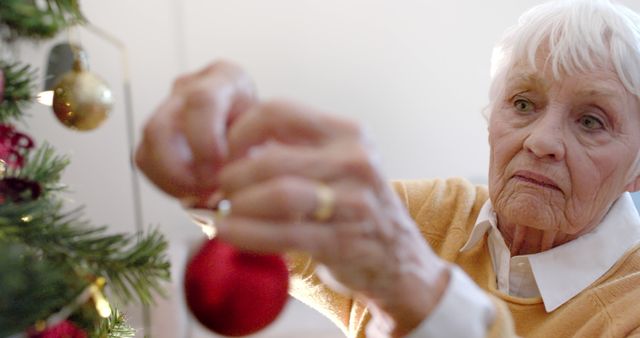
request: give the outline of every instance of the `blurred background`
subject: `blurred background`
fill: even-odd
[[[340,0],[240,0],[230,1],[208,0],[87,0],[80,2],[88,20],[124,43],[129,62],[135,128],[138,140],[143,123],[169,92],[174,78],[182,73],[196,70],[216,60],[229,59],[244,67],[253,76],[262,99],[281,97],[303,102],[325,111],[355,119],[368,126],[383,160],[385,173],[390,178],[420,178],[462,176],[478,183],[486,182],[488,159],[486,123],[481,113],[487,102],[491,48],[506,28],[516,23],[518,16],[528,8],[542,2],[533,0],[438,1]],[[87,217],[95,224],[109,224],[114,231],[136,231],[131,183],[130,153],[127,145],[124,94],[125,66],[120,48],[86,29],[80,27],[42,44],[23,44],[16,52],[27,62],[45,69],[48,50],[56,43],[71,40],[82,44],[88,53],[91,70],[103,77],[113,90],[116,106],[108,120],[94,132],[78,132],[65,128],[55,118],[49,107],[33,105],[27,131],[39,141],[48,140],[61,152],[72,155],[72,162],[63,179],[71,188],[70,203],[86,206]],[[151,310],[152,325],[149,334],[156,338],[214,337],[188,317],[182,298],[182,275],[189,251],[204,238],[198,228],[189,221],[177,202],[168,198],[142,179],[142,207],[144,227],[159,227],[169,238],[173,281],[168,287],[169,298],[159,300]],[[254,337],[295,337],[318,338],[341,337],[339,331],[327,320],[292,299],[277,323]],[[130,309],[132,324],[144,334],[140,309]],[[640,12],[638,0],[619,1]]]

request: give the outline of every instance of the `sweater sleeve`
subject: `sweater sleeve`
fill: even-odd
[[[488,193],[486,187],[473,185],[464,179],[454,178],[448,179],[397,181],[393,182],[394,188],[421,232],[424,238],[435,252],[442,258],[450,262],[454,263],[471,230],[475,224],[479,212],[488,198]],[[506,304],[501,300],[485,290],[478,288],[492,303],[494,308],[494,318],[486,333],[486,337],[493,338],[512,338],[517,336],[511,314]],[[447,316],[461,318],[459,313],[448,313]]]
[[[486,199],[486,190],[478,190],[469,183],[461,180],[435,180],[408,183],[396,181],[393,185],[400,198],[405,204],[412,217],[416,222],[423,236],[439,255],[445,259],[451,261],[460,248],[466,237],[466,227],[473,224],[480,208]],[[327,317],[341,329],[348,338],[366,337],[366,326],[371,316],[365,305],[352,297],[337,293],[321,282],[315,272],[315,263],[304,254],[291,252],[288,257],[292,277],[290,291],[293,296],[315,309]],[[494,317],[486,331],[486,338],[510,338],[517,337],[509,310],[503,302],[486,292],[479,290],[490,301],[494,308]],[[442,313],[444,317],[460,318],[460,313]],[[466,325],[466,321],[459,324]]]

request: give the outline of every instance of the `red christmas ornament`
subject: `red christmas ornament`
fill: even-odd
[[[49,327],[42,331],[38,332],[33,332],[28,335],[29,338],[87,338],[86,332],[76,326],[72,323],[66,320],[61,322],[56,325]]]
[[[228,336],[244,336],[260,330],[274,321],[281,312],[288,298],[288,270],[282,257],[278,255],[264,255],[240,251],[231,245],[216,239],[212,239],[205,242],[187,265],[184,284],[187,304],[195,317],[205,326],[216,333]]]

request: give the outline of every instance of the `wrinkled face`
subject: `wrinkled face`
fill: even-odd
[[[578,74],[555,79],[549,71],[542,71],[544,65],[540,63],[536,72],[529,66],[516,66],[507,74],[505,91],[494,101],[489,123],[489,139],[491,150],[489,181],[490,196],[500,224],[520,225],[542,230],[556,230],[565,234],[582,234],[596,226],[622,192],[632,188],[634,164],[640,149],[640,105],[636,97],[627,92],[614,72],[605,66],[598,71]]]

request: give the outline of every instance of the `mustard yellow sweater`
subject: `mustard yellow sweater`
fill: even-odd
[[[462,179],[443,180],[419,180],[394,182],[394,187],[420,229],[423,236],[437,254],[444,259],[458,265],[493,299],[497,309],[497,318],[488,332],[487,337],[620,337],[640,337],[640,246],[633,247],[603,276],[581,293],[551,313],[546,313],[541,298],[528,299],[512,297],[498,291],[486,239],[471,250],[461,254],[460,249],[466,242],[480,210],[489,196],[485,186],[475,186]],[[360,302],[335,293],[322,284],[313,273],[315,267],[303,255],[292,256],[293,265],[291,293],[295,297],[315,308],[329,318],[341,328],[347,337],[365,337],[365,326],[370,317],[366,307]]]

